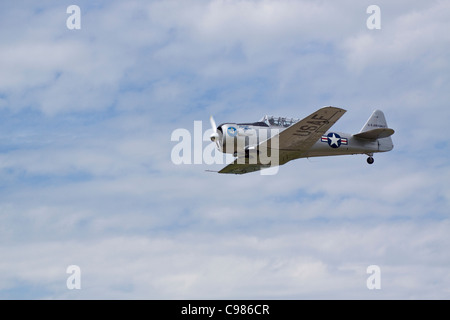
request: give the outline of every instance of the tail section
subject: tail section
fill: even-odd
[[[375,110],[365,124],[358,134],[352,135],[355,137],[361,139],[374,140],[378,140],[379,151],[389,151],[393,149],[393,144],[392,140],[390,136],[396,131],[388,127],[384,114],[381,110]]]
[[[366,123],[360,131],[360,133],[369,131],[373,129],[382,128],[388,128],[386,120],[384,114],[381,110],[375,110],[367,121]]]

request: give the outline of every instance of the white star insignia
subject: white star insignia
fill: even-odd
[[[334,133],[333,133],[332,137],[329,137],[330,141],[331,141],[330,146],[334,145],[333,144],[337,146],[339,146],[338,141],[339,143],[340,138],[337,138]]]

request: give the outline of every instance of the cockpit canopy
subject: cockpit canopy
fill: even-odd
[[[282,127],[286,128],[299,121],[299,119],[292,118],[278,117],[266,115],[259,121],[265,123],[270,126],[281,127]]]

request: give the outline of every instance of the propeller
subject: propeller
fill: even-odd
[[[220,137],[219,133],[217,129],[216,123],[212,115],[210,117],[210,121],[212,128],[214,132],[212,133],[210,137],[211,141],[216,143],[218,149],[220,150],[220,146],[219,141]]]

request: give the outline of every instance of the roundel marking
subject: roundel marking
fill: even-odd
[[[329,133],[327,136],[328,143],[330,147],[334,148],[338,148],[341,146],[342,140],[339,134],[335,133]]]
[[[235,127],[228,127],[227,132],[229,136],[234,137],[237,135],[237,131]]]

